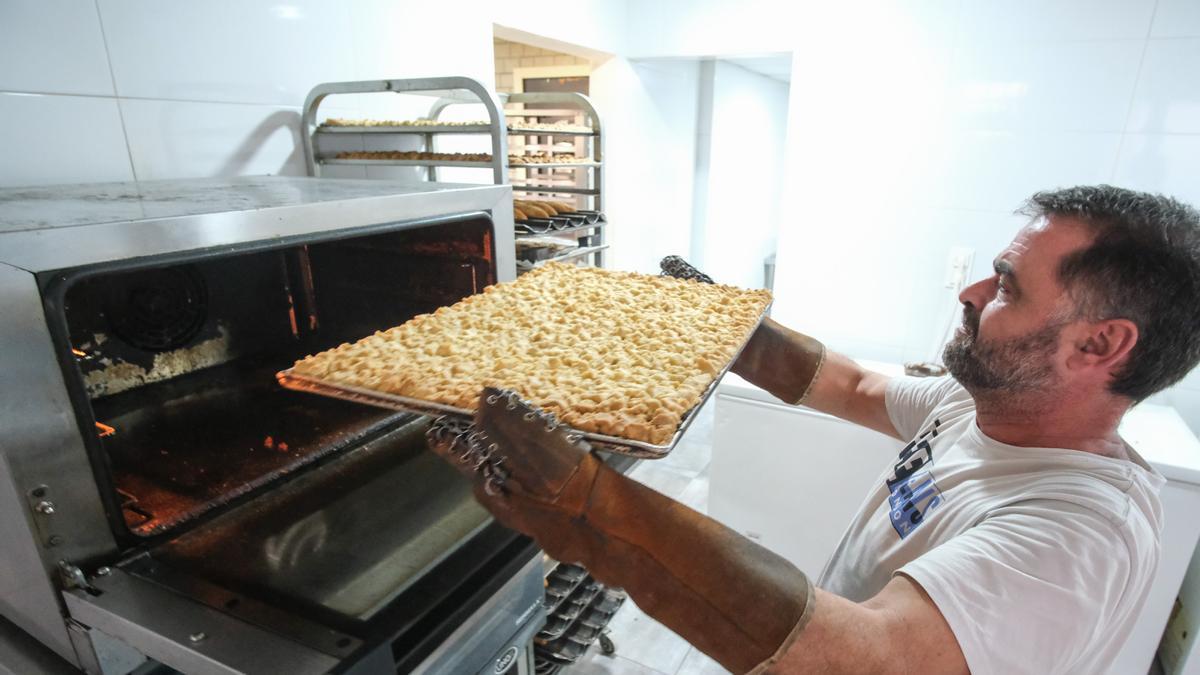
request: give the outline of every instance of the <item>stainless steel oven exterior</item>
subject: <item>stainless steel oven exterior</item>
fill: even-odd
[[[495,260],[499,281],[515,278],[510,186],[438,184],[402,185],[387,181],[276,177],[233,178],[0,189],[0,393],[0,615],[77,667],[101,670],[85,623],[71,617],[91,606],[79,570],[92,561],[113,556],[117,549],[62,375],[39,290],[38,276],[55,270],[134,259],[147,260],[188,251],[231,251],[260,242],[283,242],[320,233],[345,233],[386,222],[414,221],[467,212],[486,212],[494,222]],[[329,658],[263,634],[259,662],[293,666],[291,672],[324,672]],[[221,655],[197,651],[187,657],[201,672],[235,672],[220,663]],[[193,645],[228,628],[219,617],[206,616],[210,630],[195,629]],[[100,585],[136,585],[136,581],[116,571],[96,581]],[[163,637],[136,625],[146,644],[164,643]],[[199,608],[181,607],[175,616],[181,619]],[[120,646],[106,652],[106,658],[120,658]],[[146,587],[127,597],[154,592]]]

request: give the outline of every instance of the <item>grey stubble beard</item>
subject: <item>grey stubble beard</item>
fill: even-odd
[[[963,327],[943,349],[943,361],[950,373],[975,399],[977,404],[986,403],[1012,408],[1036,407],[1039,401],[1052,394],[1055,383],[1055,373],[1052,359],[1064,321],[1051,319],[1045,326],[1025,335],[1000,341],[981,343],[978,339],[980,317],[977,311],[968,305],[963,311]]]

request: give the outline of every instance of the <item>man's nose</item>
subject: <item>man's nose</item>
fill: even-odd
[[[981,310],[987,303],[994,299],[996,291],[996,279],[993,277],[989,277],[966,287],[960,292],[959,297],[960,302],[965,305],[969,304]]]

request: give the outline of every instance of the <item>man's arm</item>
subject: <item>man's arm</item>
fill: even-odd
[[[874,597],[862,603],[856,603],[817,588],[815,610],[811,621],[775,664],[764,668],[762,672],[784,674],[840,673],[904,675],[908,674],[935,675],[964,675],[970,673],[965,658],[950,627],[936,606],[920,586],[905,576],[896,576]]]
[[[531,536],[555,559],[583,564],[598,580],[624,588],[643,610],[733,672],[895,673],[907,667],[933,675],[966,673],[965,661],[949,628],[934,604],[910,580],[894,580],[870,602],[854,603],[814,588],[803,573],[783,558],[716,521],[612,470],[554,421],[511,392],[488,389],[482,397],[473,428],[456,431],[451,423],[440,422],[429,430],[430,447],[475,482],[477,498],[504,524]]]
[[[754,334],[732,368],[733,372],[790,404],[802,404],[894,437],[899,437],[886,411],[885,390],[889,377],[863,368],[845,356],[829,351],[817,340],[766,318]]]
[[[900,438],[887,412],[885,400],[885,389],[891,377],[862,367],[844,355],[828,352],[826,362],[820,374],[813,383],[809,396],[803,403],[812,408],[867,427],[893,437]]]

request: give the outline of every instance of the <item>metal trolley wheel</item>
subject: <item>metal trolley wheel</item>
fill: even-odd
[[[613,656],[616,652],[616,645],[610,637],[610,632],[606,629],[598,638],[599,645],[602,653],[608,656]]]

